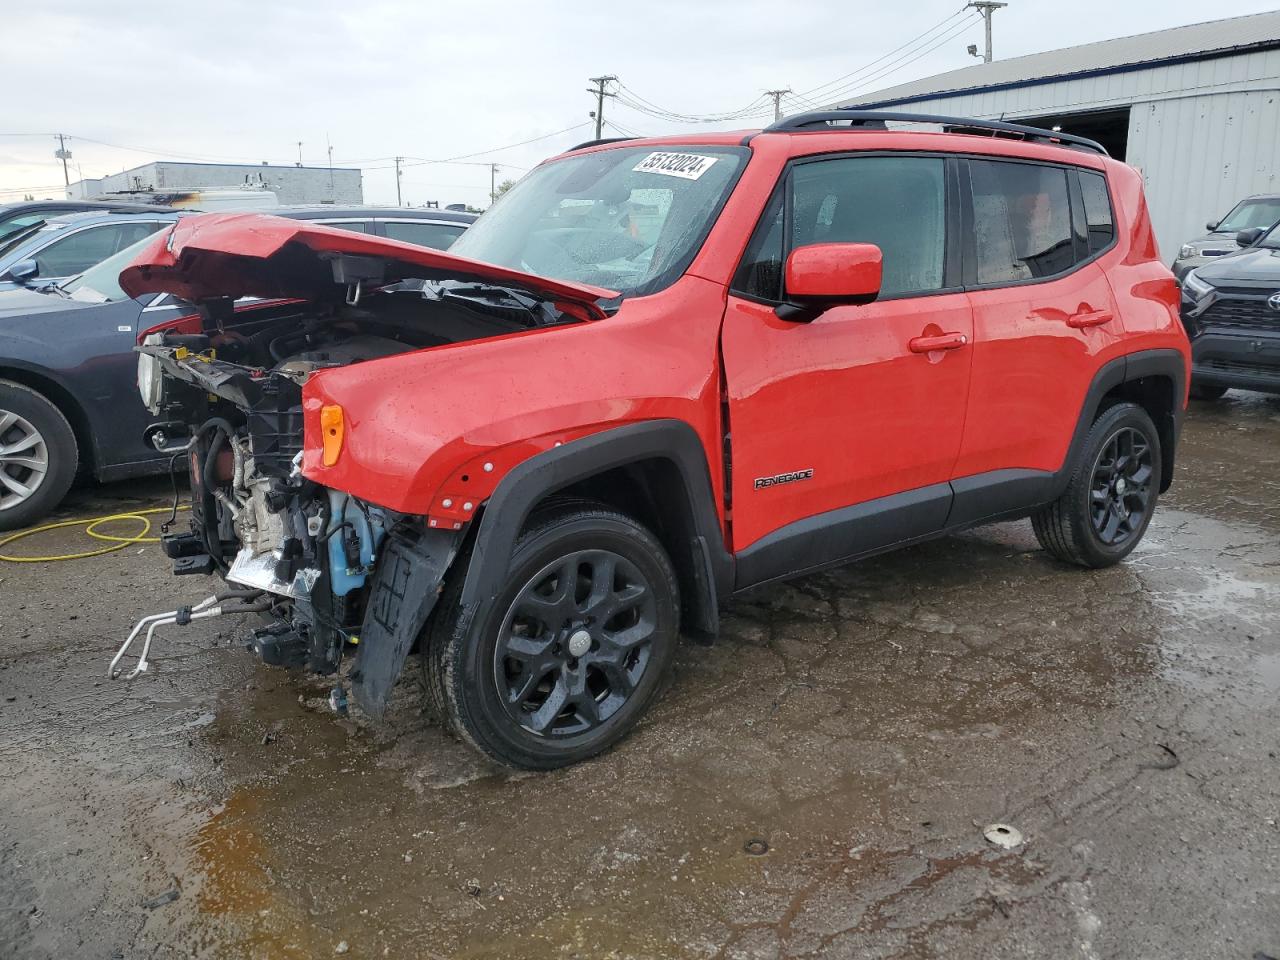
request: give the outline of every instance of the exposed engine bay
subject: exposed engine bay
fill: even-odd
[[[147,335],[139,348],[139,390],[158,423],[149,432],[157,449],[188,453],[192,497],[191,532],[165,537],[164,548],[179,574],[218,573],[236,589],[260,591],[271,603],[269,623],[255,632],[250,645],[266,662],[326,673],[336,670],[347,644],[394,625],[394,617],[372,625],[368,613],[382,554],[394,553],[400,577],[444,573],[462,534],[422,530],[423,522],[316,484],[301,474],[303,439],[302,387],[319,370],[386,358],[412,351],[578,321],[545,299],[512,288],[457,281],[404,280],[362,296],[359,284],[348,286],[345,298],[331,303],[268,302],[236,306],[225,300],[204,302],[199,317],[190,317]],[[399,636],[394,667],[396,674],[408,648]],[[375,678],[374,687],[389,689],[393,676]],[[187,446],[174,447],[173,437],[190,436]]]

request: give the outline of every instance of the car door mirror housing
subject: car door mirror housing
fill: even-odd
[[[1260,227],[1252,227],[1239,231],[1234,238],[1236,242],[1241,248],[1251,246],[1267,231]]]
[[[22,283],[36,276],[39,268],[36,259],[25,259],[14,263],[1,279]]]
[[[777,315],[784,319],[807,322],[831,306],[870,303],[879,296],[882,279],[882,253],[878,246],[869,243],[833,242],[806,245],[793,250],[787,259],[785,269],[786,301],[778,307]]]
[[[1206,224],[1206,229],[1211,232],[1216,231],[1220,221],[1208,221]]]

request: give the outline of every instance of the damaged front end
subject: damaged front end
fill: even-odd
[[[188,452],[191,492],[190,531],[166,536],[162,544],[177,574],[218,573],[231,585],[272,597],[267,624],[253,631],[249,646],[268,664],[334,673],[349,644],[358,651],[351,677],[355,699],[366,712],[378,715],[412,645],[431,611],[445,572],[456,555],[463,531],[423,529],[422,519],[398,513],[308,480],[300,470],[303,442],[302,385],[315,369],[415,348],[400,341],[358,332],[343,319],[293,307],[265,307],[244,314],[233,335],[162,331],[149,335],[139,352],[159,366],[164,381],[163,402],[155,411],[166,417],[167,433],[193,424]],[[291,352],[269,367],[221,359],[231,355],[244,362],[266,332],[278,352],[296,328],[307,330]]]
[[[303,390],[310,378],[331,369],[446,345],[578,322],[592,315],[596,291],[537,290],[538,284],[505,285],[483,276],[483,265],[452,263],[438,250],[406,253],[405,246],[254,216],[251,230],[228,231],[227,218],[193,218],[194,228],[184,225],[188,249],[169,237],[145,254],[120,279],[127,289],[165,290],[197,303],[199,313],[145,332],[139,346],[139,392],[158,422],[147,432],[159,450],[187,453],[192,497],[189,531],[166,535],[162,545],[177,574],[219,574],[231,587],[227,594],[266,616],[248,645],[270,664],[333,673],[353,647],[357,656],[349,674],[356,703],[379,716],[409,651],[435,606],[447,572],[467,531],[463,521],[449,529],[318,483],[303,474],[304,446],[327,464],[341,456],[344,430],[341,407],[320,412],[320,436],[305,436]],[[204,219],[218,243],[192,250]],[[199,609],[235,611],[214,597]],[[266,247],[245,254],[235,244]],[[369,255],[380,242],[386,249],[380,257]],[[173,436],[186,436],[186,444],[173,447]],[[359,246],[353,253],[326,247]]]

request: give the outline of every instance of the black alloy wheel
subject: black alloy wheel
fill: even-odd
[[[634,563],[614,551],[578,550],[553,561],[528,580],[511,604],[500,630],[494,654],[494,684],[503,696],[503,705],[512,720],[531,733],[550,738],[585,733],[608,721],[636,690],[651,660],[651,645],[657,626],[657,604],[652,587]]]
[[[1138,428],[1126,426],[1115,432],[1106,442],[1094,463],[1091,493],[1091,519],[1095,533],[1104,545],[1115,547],[1144,528],[1150,510],[1152,498],[1151,482],[1154,474],[1151,442]]]
[[[1121,401],[1108,406],[1097,415],[1072,462],[1072,472],[1060,497],[1035,512],[1031,517],[1035,535],[1043,548],[1063,562],[1098,569],[1118,563],[1137,546],[1151,521],[1162,485],[1163,467],[1161,440],[1149,413],[1140,405]]]
[[[633,518],[594,501],[575,500],[544,508],[529,520],[510,557],[506,587],[471,614],[460,607],[462,576],[452,577],[428,625],[422,658],[427,702],[458,737],[499,763],[519,769],[549,770],[597,755],[625,736],[660,694],[673,661],[679,635],[680,603],[676,573],[659,539]],[[465,559],[455,566],[465,572]]]

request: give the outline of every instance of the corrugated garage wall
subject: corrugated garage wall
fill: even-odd
[[[1143,171],[1153,223],[1165,261],[1173,259],[1181,242],[1203,233],[1206,221],[1219,219],[1243,196],[1254,193],[1280,193],[1280,93],[1273,89],[1190,96],[1133,105],[1130,117],[1127,161]]]
[[[1044,82],[1036,81],[996,90],[959,91],[897,105],[871,96],[863,99],[877,108],[1009,120],[1055,114],[1086,113],[1132,106],[1126,160],[1142,169],[1146,179],[1148,199],[1162,258],[1169,264],[1183,242],[1204,233],[1205,221],[1223,216],[1238,199],[1251,193],[1280,192],[1280,141],[1277,129],[1280,106],[1280,48],[1105,72]]]

